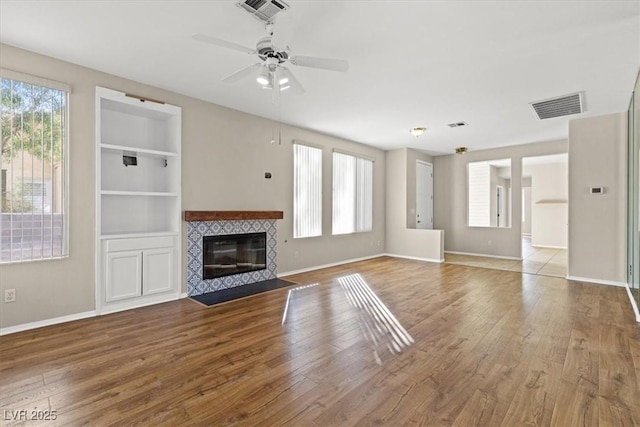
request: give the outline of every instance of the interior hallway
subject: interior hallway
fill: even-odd
[[[531,236],[522,236],[522,261],[487,257],[445,253],[445,263],[479,267],[484,268],[513,271],[519,271],[524,273],[566,278],[567,270],[567,250],[563,249],[535,247],[531,245]]]

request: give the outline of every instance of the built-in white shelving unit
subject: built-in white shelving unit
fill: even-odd
[[[101,87],[96,87],[97,219],[97,286],[96,299],[98,312],[103,313],[166,301],[179,297],[179,284],[181,212],[181,108]]]

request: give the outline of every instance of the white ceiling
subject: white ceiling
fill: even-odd
[[[457,146],[467,146],[471,150],[566,138],[568,117],[538,121],[528,103],[584,90],[586,110],[580,117],[626,111],[640,63],[640,1],[288,1],[291,9],[280,16],[275,29],[289,35],[289,44],[294,54],[349,59],[350,69],[344,73],[289,66],[307,91],[301,95],[283,91],[280,108],[273,107],[271,93],[259,87],[252,78],[233,84],[222,83],[220,79],[257,61],[255,57],[195,41],[190,37],[198,32],[252,47],[265,33],[263,25],[229,0],[213,1],[107,1],[1,0],[0,5],[0,41],[40,53],[233,108],[384,149],[411,147],[433,154],[452,153]],[[419,138],[409,135],[410,127],[426,126],[429,130]],[[466,121],[469,127],[449,128],[447,123]]]

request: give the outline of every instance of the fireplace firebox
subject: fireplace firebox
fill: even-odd
[[[226,235],[203,236],[203,279],[210,279],[237,274],[266,269],[266,232],[254,233]]]

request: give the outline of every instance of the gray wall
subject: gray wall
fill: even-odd
[[[625,283],[626,255],[626,156],[627,124],[626,113],[613,114],[569,121],[569,276]],[[589,187],[605,187],[605,193],[601,195],[589,195]]]
[[[91,311],[95,309],[95,134],[94,103],[96,85],[162,100],[183,107],[183,183],[183,210],[284,210],[284,220],[278,222],[278,271],[283,272],[372,255],[384,252],[385,155],[383,151],[344,140],[289,126],[282,126],[282,145],[270,145],[274,122],[243,113],[5,45],[1,45],[0,66],[10,69],[70,84],[70,145],[69,149],[70,189],[70,251],[68,258],[61,260],[23,263],[0,266],[0,292],[8,288],[17,289],[17,302],[8,304],[0,302],[0,328]],[[373,232],[331,237],[331,151],[333,147],[374,157]],[[292,153],[291,142],[294,138],[324,146],[323,237],[292,240]],[[273,172],[272,180],[264,180],[264,171]],[[184,291],[186,281],[183,267],[182,278]]]
[[[404,257],[439,262],[443,261],[444,239],[442,230],[428,230],[411,228],[407,227],[407,203],[408,194],[412,194],[415,199],[415,151],[408,149],[399,149],[386,152],[386,223],[385,227],[386,239],[385,251],[389,254]],[[409,169],[413,169],[414,173],[411,180],[407,179]],[[412,192],[408,191],[409,183],[414,183]],[[413,205],[415,210],[415,201]]]
[[[434,157],[434,228],[445,230],[445,250],[448,251],[518,258],[521,258],[521,221],[512,221],[511,228],[467,227],[467,163],[472,162],[511,158],[512,177],[521,177],[521,157],[563,153],[567,152],[568,144],[566,140],[552,141],[507,147],[489,150],[471,151],[463,155],[456,154]],[[513,218],[521,218],[521,179],[512,179],[512,209],[511,214]]]

